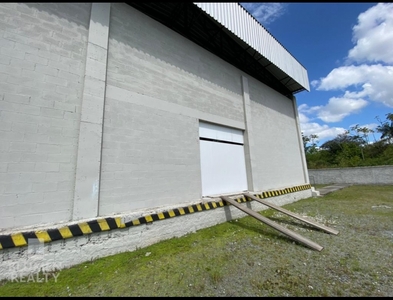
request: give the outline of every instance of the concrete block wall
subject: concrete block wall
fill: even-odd
[[[239,70],[194,43],[135,9],[123,3],[113,3],[111,10],[111,18],[109,40],[108,70],[107,75],[108,84],[124,89],[202,112],[237,121],[243,122],[244,118],[240,75],[242,74]]]
[[[241,72],[195,44],[124,3],[113,3],[111,9],[108,54],[107,87],[105,104],[99,215],[103,215],[138,209],[146,209],[201,199],[201,181],[199,149],[199,119],[206,119],[227,125],[244,126],[243,104],[240,78]]]
[[[118,100],[108,97],[106,101],[102,158],[101,182],[99,214],[103,215],[141,209],[145,209],[190,201],[195,201],[201,197],[200,193],[201,189],[199,150],[198,123],[196,119],[127,102],[126,99]],[[137,97],[135,94],[129,97]]]
[[[393,185],[393,166],[372,166],[368,167],[362,167],[342,168],[320,169],[308,169],[310,184],[339,184],[343,183],[350,184],[383,184]]]
[[[50,223],[70,220],[75,180],[75,167],[80,118],[80,112],[85,64],[86,45],[91,4],[87,3],[0,3],[0,208],[1,229],[44,223]]]
[[[2,59],[0,73],[4,87],[1,100],[1,121],[0,184],[2,229],[88,218],[197,200],[201,197],[201,189],[198,124],[199,120],[211,122],[244,130],[247,126],[246,150],[250,190],[278,188],[304,183],[299,176],[301,167],[295,147],[289,151],[275,151],[272,144],[284,147],[296,142],[295,117],[291,101],[190,41],[124,3],[100,4],[66,3],[38,4],[8,3],[1,4],[4,22],[0,23]],[[250,78],[250,95],[245,106],[244,83]],[[261,135],[268,129],[271,133]]]
[[[251,117],[254,163],[258,167],[253,170],[254,189],[259,190],[269,188],[278,188],[284,186],[308,183],[308,178],[305,178],[302,162],[302,145],[299,145],[299,134],[293,100],[285,97],[281,95],[272,89],[250,77],[249,80],[249,88],[251,108]]]

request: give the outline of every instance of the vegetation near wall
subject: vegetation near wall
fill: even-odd
[[[337,137],[324,143],[318,147],[318,135],[314,134],[307,136],[302,134],[308,169],[334,168],[347,167],[373,166],[384,165],[393,165],[393,113],[388,113],[385,122],[376,117],[380,124],[375,131],[367,127],[361,127],[358,125],[353,126],[342,134],[337,135]],[[379,140],[370,141],[370,137],[375,132],[382,133]]]

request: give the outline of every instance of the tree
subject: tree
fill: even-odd
[[[303,131],[302,133],[302,137],[305,153],[313,153],[317,151],[317,145],[319,141],[318,140],[318,135],[314,134],[312,134],[308,136],[303,134]],[[311,143],[311,144],[309,147],[308,144]]]
[[[343,134],[338,134],[336,138],[328,141],[322,144],[320,148],[329,152],[330,156],[329,160],[329,164],[333,165],[342,166],[346,165],[353,166],[355,162],[358,162],[358,157],[360,160],[360,155],[364,160],[363,153],[361,147],[364,143],[363,138],[358,135],[351,135],[350,130],[346,130]]]
[[[358,134],[362,134],[362,138],[363,138],[365,144],[369,144],[369,137],[368,139],[369,134],[374,133],[374,130],[371,129],[367,127],[359,127],[359,124],[355,124],[357,125],[351,127],[350,129]]]
[[[386,116],[386,121],[382,122],[377,115],[376,119],[380,122],[380,125],[376,127],[377,132],[381,133],[381,140],[385,140],[388,144],[392,144],[393,140],[393,113],[387,113]]]

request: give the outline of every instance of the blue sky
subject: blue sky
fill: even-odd
[[[334,138],[339,134],[357,124],[361,127],[366,127],[376,132],[369,136],[370,141],[379,140],[380,134],[374,130],[379,124],[377,116],[385,122],[387,113],[393,113],[393,3],[262,3],[255,2],[251,3],[239,3],[249,12],[306,68],[310,84],[310,92],[305,91],[295,94],[297,101],[302,133],[306,135],[318,134],[318,145]]]

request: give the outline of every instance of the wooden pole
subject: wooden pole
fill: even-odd
[[[254,211],[246,207],[245,207],[238,203],[236,201],[225,196],[221,196],[221,199],[231,204],[251,216],[268,225],[281,232],[295,240],[315,250],[320,251],[324,248],[323,247],[316,243],[280,225],[274,222]]]
[[[263,204],[279,211],[283,213],[293,217],[306,223],[322,230],[329,233],[336,235],[340,232],[336,230],[323,225],[313,221],[307,219],[297,214],[287,210],[281,207],[268,202],[264,200],[260,199],[253,195],[248,193],[243,193],[245,196],[250,198]]]

